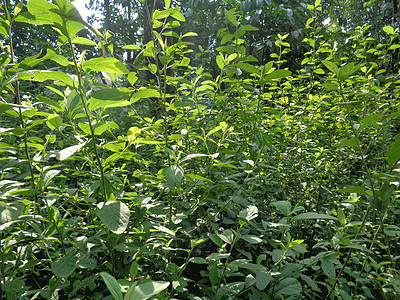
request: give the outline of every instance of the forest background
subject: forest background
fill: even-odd
[[[32,0],[19,2],[3,0],[0,6],[1,64],[0,129],[0,299],[289,299],[400,299],[400,238],[399,163],[400,158],[399,87],[399,17],[397,0],[387,1],[334,0],[330,1],[269,0],[221,1],[196,0],[162,1],[107,0],[89,2],[95,13],[86,21],[68,0]]]

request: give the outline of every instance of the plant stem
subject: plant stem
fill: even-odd
[[[100,173],[100,181],[102,189],[103,196],[105,203],[107,200],[107,194],[105,184],[105,179],[104,168],[101,161],[98,151],[95,134],[95,130],[90,117],[90,113],[87,102],[86,96],[84,92],[84,88],[82,83],[81,70],[77,62],[72,41],[68,36],[68,40],[70,47],[71,54],[73,58],[75,69],[78,79],[78,85],[77,92],[81,100],[88,122],[91,134],[91,138],[93,143],[93,152],[95,156]]]

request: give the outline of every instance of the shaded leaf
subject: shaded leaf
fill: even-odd
[[[302,220],[319,219],[334,220],[338,220],[336,217],[324,214],[321,214],[313,212],[306,212],[308,213],[304,213],[297,215],[290,220],[295,221]]]
[[[107,273],[103,272],[100,273],[100,274],[106,284],[107,287],[111,294],[115,300],[123,300],[123,296],[121,291],[121,287],[117,280],[111,275]]]
[[[62,277],[63,278],[69,277],[75,270],[77,266],[78,261],[78,257],[74,256],[65,256],[54,260],[51,264],[51,269],[54,274],[58,277]]]
[[[96,213],[106,227],[115,234],[119,234],[123,233],[126,229],[128,225],[130,215],[130,211],[128,207],[124,203],[117,201],[109,201],[105,203],[103,201],[97,205]]]
[[[129,297],[125,297],[125,299],[123,300],[145,300],[157,295],[167,288],[170,284],[169,282],[163,281],[153,281],[151,280],[144,283],[139,284],[134,288],[133,292],[129,294]]]

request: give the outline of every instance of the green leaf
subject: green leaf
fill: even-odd
[[[84,143],[80,144],[71,146],[59,151],[60,152],[56,155],[57,159],[61,161],[66,159],[73,155],[74,154],[82,148],[85,144],[86,143]]]
[[[231,40],[234,36],[233,34],[225,34],[221,40],[221,45],[222,45],[226,43]]]
[[[121,234],[125,231],[127,227],[129,222],[130,212],[129,208],[123,203],[119,201],[109,201],[105,203],[102,202],[97,205],[96,213],[106,227],[111,231],[116,234]]]
[[[135,45],[129,44],[131,45],[126,45],[122,47],[123,49],[132,50],[140,50],[141,48],[140,46],[136,45]]]
[[[359,129],[360,130],[361,130],[380,121],[381,121],[382,118],[382,114],[373,114],[375,115],[371,115],[365,118],[361,121],[361,125]]]
[[[346,138],[342,139],[339,143],[335,144],[333,145],[337,147],[343,146],[354,147],[355,147],[359,145],[359,141],[357,137],[353,137],[350,139]]]
[[[85,27],[82,21],[82,19],[78,11],[73,4],[68,1],[64,0],[59,0],[55,1],[55,5],[50,3],[45,0],[29,0],[27,6],[29,13],[35,17],[30,19],[32,20],[27,19],[28,22],[32,21],[31,23],[35,24],[40,25],[46,24],[53,25],[61,31],[66,37],[74,38],[76,34]]]
[[[224,244],[223,240],[216,234],[210,234],[209,237],[218,247],[222,248]]]
[[[212,266],[210,269],[209,274],[209,278],[212,285],[212,286],[216,286],[218,282],[219,276],[218,268],[216,266]]]
[[[291,248],[296,247],[296,246],[301,244],[305,241],[303,240],[294,240],[292,241],[291,241],[288,247]]]
[[[187,37],[196,37],[199,35],[197,33],[193,32],[188,32],[184,34],[183,33],[182,38]]]
[[[224,68],[224,59],[222,55],[220,53],[218,56],[217,54],[216,61],[216,62],[218,66],[221,70]]]
[[[260,75],[261,73],[259,69],[255,66],[248,63],[240,62],[235,64],[236,66],[237,67],[243,70],[252,74],[255,74]]]
[[[7,84],[11,83],[17,80],[21,80],[39,82],[43,82],[47,80],[59,81],[64,83],[71,87],[75,86],[74,85],[74,80],[68,75],[63,72],[56,71],[38,70],[32,70],[20,73],[19,73],[11,77],[3,83],[3,86]]]
[[[157,20],[166,18],[172,14],[177,9],[168,8],[170,9],[162,10],[155,10],[153,13],[152,19],[155,20]]]
[[[14,202],[9,204],[1,205],[0,208],[0,224],[6,224],[4,223],[10,222],[18,218],[23,211],[25,206],[21,203]],[[0,184],[2,183],[1,181]]]
[[[257,289],[261,291],[265,289],[268,285],[270,282],[272,278],[271,274],[269,272],[262,270],[263,271],[258,271],[256,274],[256,285]]]
[[[182,168],[178,166],[172,166],[167,169],[166,174],[167,185],[171,190],[180,186],[183,178],[184,172]]]
[[[322,84],[328,91],[337,90],[339,89],[338,85],[333,83],[326,82]]]
[[[218,156],[214,154],[215,155],[210,155],[198,153],[193,153],[195,154],[190,154],[185,157],[184,158],[180,160],[180,163],[184,162],[188,160],[190,160],[194,158],[205,157],[214,157],[214,158]]]
[[[128,101],[129,97],[132,92],[129,90],[118,89],[112,88],[107,88],[105,89],[101,89],[93,92],[91,97],[89,101],[89,105],[88,106],[90,110],[94,110],[100,108],[120,107],[130,105],[130,102]]]
[[[399,275],[392,277],[389,281],[392,283],[393,287],[397,293],[400,293],[400,275]]]
[[[251,205],[246,208],[246,209],[241,211],[238,216],[241,219],[247,222],[249,222],[254,219],[258,217],[258,209],[256,206],[252,205]]]
[[[0,114],[1,114],[13,107],[15,105],[10,104],[0,103]]]
[[[297,295],[301,294],[302,291],[302,287],[300,283],[297,279],[293,278],[286,278],[282,280],[281,280],[275,289],[276,292],[281,295]]]
[[[229,229],[226,229],[221,233],[217,235],[225,242],[229,244],[232,244],[234,241],[235,236],[233,232]]]
[[[336,75],[340,74],[339,73],[339,70],[337,65],[333,62],[327,60],[323,60],[322,62],[326,67],[327,68]]]
[[[394,50],[400,48],[400,44],[395,44],[391,45],[388,49],[389,50]]]
[[[132,99],[150,98],[151,97],[161,97],[160,93],[157,91],[153,89],[144,89],[135,93],[131,98]]]
[[[108,124],[105,122],[98,122],[100,123],[92,124],[92,125],[94,128],[94,135],[100,135],[104,133],[108,128]],[[79,122],[78,125],[80,129],[82,129],[83,132],[88,135],[91,135],[91,131],[90,126],[88,123]]]
[[[327,275],[329,279],[335,280],[336,278],[336,271],[334,265],[331,261],[323,259],[322,261],[321,259],[321,265],[322,269],[326,275]]]
[[[134,127],[130,127],[127,134],[128,141],[131,143],[132,142],[138,137],[136,136],[139,136],[141,132],[141,129],[135,126]]]
[[[178,39],[179,39],[179,36],[176,32],[172,31],[166,31],[162,33],[162,35],[167,36],[174,37]],[[161,42],[159,43],[162,45],[163,45]]]
[[[14,16],[18,15],[22,10],[24,5],[25,4],[21,1],[22,2],[19,2],[15,5],[14,10]]]
[[[368,190],[364,187],[358,186],[351,186],[346,188],[338,190],[338,192],[343,193],[355,193],[360,195],[371,196],[372,194],[372,192]]]
[[[321,214],[313,212],[306,212],[308,213],[304,213],[297,215],[291,219],[292,221],[305,220],[318,219],[335,220],[335,221],[338,220],[336,217],[325,214]]]
[[[256,27],[249,25],[243,25],[245,26],[241,26],[240,29],[248,31],[256,31],[260,30]]]
[[[93,41],[83,37],[77,37],[72,40],[72,43],[77,44],[92,46],[96,46],[97,44]]]
[[[276,202],[271,202],[271,205],[275,206],[284,216],[288,216],[290,214],[291,210],[291,203],[288,201],[274,201]]]
[[[399,138],[389,146],[387,152],[387,159],[389,164],[393,166],[395,164],[400,160],[400,138]]]
[[[58,277],[65,278],[70,276],[75,270],[76,269],[79,258],[76,256],[65,256],[54,260],[51,264],[51,269],[54,274]]]
[[[43,178],[44,186],[45,188],[49,186],[49,185],[53,179],[54,178],[61,172],[61,170],[57,170],[51,169],[46,172]]]
[[[27,6],[29,13],[33,15],[33,19],[39,23],[33,23],[39,25],[47,24],[51,25],[55,25],[53,20],[54,16],[54,11],[58,10],[57,6],[45,0],[32,0],[28,1]]]
[[[171,17],[172,17],[179,21],[185,22],[186,19],[185,18],[181,12],[177,11],[175,13],[174,11],[171,15]]]
[[[273,79],[277,79],[286,78],[292,74],[292,72],[288,70],[278,69],[280,70],[275,70],[269,74],[264,77],[265,79],[269,80]],[[272,68],[272,63],[271,66]]]
[[[138,271],[138,264],[136,260],[134,260],[131,265],[129,274],[131,279],[135,279],[137,275]]]
[[[134,72],[130,72],[128,75],[127,80],[128,78],[129,83],[133,86],[136,82],[138,79],[139,78],[135,75],[138,73]]]
[[[337,214],[339,221],[342,226],[344,226],[348,223],[347,222],[344,212],[341,208],[338,208],[337,210]]]
[[[125,299],[123,300],[145,300],[157,295],[167,288],[170,284],[169,282],[161,281],[153,281],[151,280],[144,283],[136,285],[132,293],[129,294],[129,297],[125,297]]]
[[[354,63],[350,63],[340,68],[338,75],[338,79],[342,81],[346,79],[360,69],[361,66],[359,65],[355,66]]]
[[[169,9],[170,8],[171,0],[164,0],[164,5],[165,9]]]
[[[61,125],[62,125],[62,121],[61,117],[57,114],[51,114],[47,117],[47,121],[46,124],[50,127],[48,128],[52,129],[56,128],[55,129],[59,130]]]
[[[263,242],[263,240],[257,236],[249,235],[242,235],[241,238],[243,240],[250,244],[259,244]]]
[[[111,275],[107,273],[103,272],[100,273],[100,274],[106,284],[107,287],[111,294],[115,300],[124,300],[123,295],[121,291],[121,287],[117,280]]]
[[[185,176],[195,180],[207,181],[208,182],[213,183],[213,181],[211,181],[211,180],[199,175],[195,174],[186,173]]]
[[[236,28],[238,25],[238,23],[236,18],[234,14],[235,13],[235,9],[234,8],[228,11],[225,8],[225,15],[228,21],[230,21]]]
[[[129,71],[124,64],[117,59],[112,57],[109,57],[105,58],[101,57],[99,58],[93,58],[83,63],[83,70],[86,72],[93,71],[104,72],[121,75],[122,74],[127,74],[130,72]]]
[[[381,29],[386,33],[391,34],[394,34],[394,30],[392,26],[385,26]]]

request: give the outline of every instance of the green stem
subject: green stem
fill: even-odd
[[[328,300],[333,292],[335,288],[338,283],[342,273],[349,262],[350,260],[353,248],[350,248],[344,263],[343,263],[342,267],[336,277],[335,281],[326,297],[325,296],[324,300]],[[367,209],[367,211],[363,218],[362,223],[360,227],[358,233],[357,231],[356,237],[360,234],[366,223],[366,221],[368,217],[371,210],[371,206],[370,205]]]
[[[36,187],[33,168],[30,157],[27,142],[27,137],[28,135],[26,123],[23,117],[21,106],[22,103],[20,89],[19,85],[19,81],[16,81],[15,88],[15,97],[16,95],[15,102],[19,105],[18,110],[18,114],[21,124],[21,126],[24,130],[23,141],[24,139],[24,151],[28,164],[28,165],[32,187],[33,190],[36,190]],[[10,44],[10,56],[11,62],[15,63],[15,58],[13,44],[12,28],[13,24],[13,20],[11,20],[9,28],[8,37]],[[40,209],[37,194],[33,192],[34,200],[34,206],[36,214],[40,215]],[[9,13],[7,5],[7,1],[3,1],[5,13],[9,16]],[[43,222],[42,225],[43,227]]]
[[[68,36],[68,41],[70,46],[71,54],[73,58],[75,69],[78,79],[78,87],[77,92],[81,100],[88,122],[91,134],[91,138],[93,143],[93,152],[95,156],[100,173],[100,179],[104,200],[107,201],[107,196],[105,184],[105,179],[104,168],[98,152],[98,148],[97,146],[94,127],[91,120],[90,115],[90,111],[88,107],[87,101],[82,83],[81,70],[77,62],[72,41]]]

